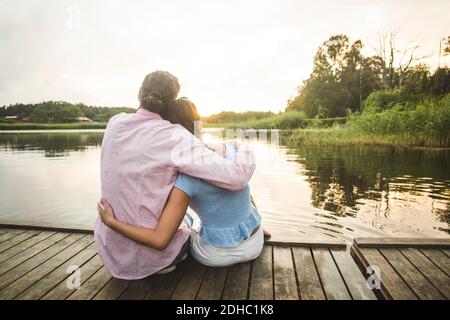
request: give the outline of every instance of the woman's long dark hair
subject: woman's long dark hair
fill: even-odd
[[[187,98],[183,97],[174,101],[170,103],[163,117],[167,120],[174,124],[179,124],[186,128],[189,132],[195,135],[199,134],[199,132],[195,132],[195,122],[200,120],[200,116],[195,105]]]

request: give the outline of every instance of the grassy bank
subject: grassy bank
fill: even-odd
[[[61,130],[68,129],[66,130],[72,129],[70,130],[79,129],[102,129],[106,128],[106,123],[0,123],[0,130]]]
[[[205,123],[205,127],[214,128],[230,128],[253,129],[278,129],[285,130],[303,128],[324,128],[345,124],[347,118],[343,117],[339,118],[319,119],[309,119],[301,112],[292,111],[278,114],[260,119],[251,119],[239,122],[225,122]]]
[[[433,100],[421,102],[412,110],[403,110],[400,106],[378,113],[364,113],[360,115],[353,115],[349,117],[345,126],[325,129],[302,129],[296,130],[286,138],[286,143],[293,147],[302,145],[327,144],[345,145],[346,144],[369,144],[423,147],[442,148],[450,148],[450,96],[441,100]]]
[[[408,133],[386,134],[371,134],[365,133],[349,128],[329,128],[325,129],[304,129],[291,131],[287,134],[282,134],[282,143],[294,148],[303,146],[326,145],[386,145],[408,147],[443,148],[450,148],[450,142],[449,137],[429,136],[430,135]]]

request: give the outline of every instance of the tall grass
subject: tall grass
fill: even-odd
[[[254,119],[240,122],[230,123],[206,123],[206,127],[242,128],[243,129],[278,129],[282,130],[301,129],[309,127],[318,128],[331,127],[336,124],[345,124],[347,119],[344,117],[340,118],[320,119],[308,119],[304,113],[295,111],[282,113],[261,119]]]
[[[312,146],[335,145],[385,145],[411,147],[446,148],[450,148],[449,140],[439,137],[432,137],[424,135],[416,135],[403,133],[399,134],[382,135],[368,134],[352,130],[348,128],[329,128],[327,129],[310,129],[296,130],[293,132],[286,132],[282,137],[282,143],[291,147]]]
[[[400,112],[401,108],[397,107],[378,113],[370,114],[364,114],[357,116],[350,116],[347,126],[349,130],[363,134],[373,135],[382,137],[397,136],[415,145],[424,146],[436,146],[449,147],[450,135],[450,95],[440,100],[432,99],[423,101],[418,104],[414,110]]]
[[[251,121],[245,124],[250,128],[257,129],[286,129],[305,128],[307,125],[307,119],[305,114],[301,112],[287,112],[258,120]]]
[[[340,128],[336,127],[325,129],[311,129],[297,130],[292,133],[285,136],[284,141],[289,145],[295,147],[303,145],[325,145],[329,144],[342,145],[356,144],[414,146],[421,147],[433,147],[450,148],[450,95],[440,100],[433,99],[424,101],[418,104],[414,110],[404,111],[399,107],[394,107],[379,113],[364,113],[361,115],[350,115],[346,125]]]

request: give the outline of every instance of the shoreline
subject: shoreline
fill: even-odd
[[[449,144],[436,142],[443,138],[420,135],[414,135],[403,133],[387,135],[371,134],[365,134],[343,127],[336,126],[327,128],[308,128],[286,129],[275,129],[282,133],[286,132],[290,133],[289,137],[281,137],[283,144],[291,148],[298,148],[303,145],[310,146],[326,145],[331,146],[355,146],[359,145],[372,146],[381,146],[436,151],[446,151],[450,150],[450,146],[436,146],[440,144]],[[77,132],[81,130],[88,132],[98,132],[106,128],[107,123],[91,123],[87,124],[81,123],[48,123],[44,124],[34,123],[18,123],[10,124],[0,123],[0,133],[44,133],[49,131],[58,132]],[[245,126],[240,127],[233,124],[220,123],[214,124],[205,123],[205,129],[220,129],[224,130],[229,129],[256,130]]]
[[[7,131],[30,130],[74,130],[95,129],[105,129],[107,124],[106,122],[104,123],[94,122],[96,123],[0,123],[0,131]]]
[[[344,128],[327,128],[325,129],[304,129],[290,130],[290,136],[281,138],[283,144],[291,148],[298,148],[302,146],[334,146],[338,147],[353,146],[376,146],[385,147],[404,148],[421,150],[438,151],[450,151],[450,146],[442,146],[436,145],[436,138],[422,135],[415,136],[404,133],[387,135],[371,134],[363,134]]]

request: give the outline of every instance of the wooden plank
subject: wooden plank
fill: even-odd
[[[450,257],[450,249],[442,249],[441,251],[448,257]]]
[[[81,285],[81,287],[68,297],[67,300],[89,300],[93,298],[112,278],[110,272],[103,266],[93,275],[86,281]]]
[[[211,267],[207,269],[204,279],[200,288],[196,299],[201,300],[220,300],[223,292],[228,271],[228,268],[224,267],[220,268],[211,268]]]
[[[171,297],[177,285],[183,274],[180,270],[176,270],[174,273],[169,276],[168,274],[164,275],[154,275],[150,289],[147,294],[144,298],[146,300],[169,300]]]
[[[79,270],[81,279],[80,280],[82,288],[85,282],[103,266],[103,264],[97,254],[91,259],[81,266]],[[67,281],[62,281],[55,287],[40,299],[47,300],[64,300],[68,298],[72,293],[80,289],[72,289],[67,285]]]
[[[130,284],[122,294],[119,299],[122,300],[142,300],[149,292],[151,288],[154,279],[151,276],[146,278],[137,280],[133,280]]]
[[[397,248],[404,247],[427,248],[450,248],[450,238],[355,238],[354,241],[359,248]]]
[[[10,239],[15,237],[20,234],[25,232],[26,230],[8,229],[6,229],[4,230],[7,231],[0,235],[0,243],[2,243]]]
[[[292,258],[291,250],[289,246],[275,246],[273,249],[274,273],[274,296],[276,300],[299,300],[298,292],[297,283],[295,275],[294,266]]]
[[[2,234],[0,234],[0,243],[1,243],[8,240],[13,237],[26,231],[27,230],[16,229],[12,229],[8,228],[6,229],[0,229],[2,230]]]
[[[12,228],[25,230],[29,230],[52,231],[57,232],[76,233],[93,234],[93,228],[85,225],[71,224],[64,224],[56,223],[58,224],[51,223],[45,222],[47,223],[32,221],[27,221],[7,219],[0,219],[0,228]]]
[[[322,237],[318,239],[311,238],[289,233],[290,234],[285,234],[273,232],[272,236],[269,240],[265,240],[265,244],[269,245],[278,246],[292,246],[315,247],[320,247],[335,248],[346,249],[346,241],[336,238]]]
[[[450,276],[450,258],[440,251],[436,249],[421,249],[421,252],[426,256],[437,266],[448,276]]]
[[[119,298],[120,296],[126,289],[130,284],[132,282],[129,280],[125,280],[116,278],[112,278],[95,296],[92,300],[115,300]]]
[[[85,235],[79,234],[73,234],[66,237],[61,240],[50,246],[46,249],[40,252],[32,258],[13,268],[0,276],[0,290],[4,288],[10,284],[23,276],[40,265],[45,262],[52,257],[56,255],[69,246]],[[16,289],[17,287],[15,284],[14,286]]]
[[[414,291],[419,298],[423,300],[439,300],[444,299],[443,295],[437,291],[434,287],[397,249],[393,248],[384,248],[380,249],[381,253],[389,262],[413,291]]]
[[[364,265],[366,268],[371,265],[379,267],[380,271],[381,289],[385,298],[389,299],[402,300],[416,300],[417,297],[399,275],[381,254],[377,249],[371,248],[357,248],[360,252],[365,261]]]
[[[40,233],[38,232],[28,239],[0,253],[0,264],[9,259],[13,257],[21,252],[46,239],[55,234],[56,233],[50,232],[42,232]]]
[[[22,233],[14,233],[15,236],[8,239],[0,244],[0,253],[5,251],[13,247],[39,233],[39,231],[34,230],[30,230]]]
[[[401,253],[429,280],[447,299],[450,299],[450,278],[440,269],[434,264],[417,249],[413,248],[405,248],[401,249]]]
[[[331,253],[334,259],[350,293],[353,299],[358,300],[376,300],[376,297],[373,291],[368,286],[364,277],[361,273],[356,265],[347,252],[342,250],[331,250]]]
[[[269,245],[265,245],[260,255],[257,259],[253,261],[249,295],[249,299],[254,300],[273,300],[274,298],[273,268],[273,263],[272,259],[273,253],[273,247]]]
[[[322,285],[326,295],[327,299],[332,300],[350,300],[351,297],[342,278],[329,250],[325,248],[312,248],[313,255],[319,275],[321,279]]]
[[[93,238],[80,234],[81,239],[76,242],[26,274],[0,291],[0,300],[12,299],[30,287],[52,271],[89,245],[93,242]]]
[[[319,275],[316,268],[312,254],[311,249],[306,247],[294,247],[292,248],[297,275],[300,294],[301,299],[306,300],[325,300],[325,295],[321,283]]]
[[[45,276],[32,286],[23,292],[18,296],[14,299],[25,300],[35,300],[39,299],[43,296],[58,284],[64,281],[69,275],[67,272],[68,267],[74,265],[81,266],[94,256],[96,255],[96,251],[95,244],[93,243],[87,247],[74,256],[68,260],[63,264]],[[89,237],[93,240],[93,236],[87,236]]]
[[[0,264],[0,275],[1,275],[7,272],[11,269],[15,267],[56,243],[60,241],[70,235],[63,233],[57,233],[43,239],[43,240],[38,238],[45,232],[43,232],[30,239],[31,240],[39,239],[38,241],[38,242],[26,249],[16,254],[10,258]],[[5,254],[11,250],[8,250],[4,252]],[[17,246],[18,248],[22,243]],[[24,244],[27,240],[23,242]]]
[[[174,291],[170,299],[177,300],[194,300],[197,294],[203,280],[204,275],[206,271],[206,266],[202,265],[197,262],[192,258],[188,258],[186,264],[186,268],[185,272],[181,278]]]
[[[144,299],[149,300],[168,300],[172,295],[174,291],[186,269],[187,261],[183,261],[177,265],[177,269],[175,271],[168,274],[158,275],[156,274],[152,276],[153,278],[152,284],[149,291]]]
[[[372,276],[372,272],[369,272],[367,268],[368,263],[364,257],[355,244],[350,249],[350,255],[357,266],[360,272],[366,280],[366,281],[369,287],[369,283],[373,283],[373,280],[368,278]],[[388,299],[388,295],[380,289],[383,289],[385,288],[383,287],[379,288],[374,288],[372,289],[377,298],[377,299],[382,300]],[[391,298],[389,295],[389,299]]]
[[[248,298],[249,280],[250,278],[251,262],[245,262],[247,263],[242,263],[231,266],[229,268],[222,299],[225,300],[245,300]]]

